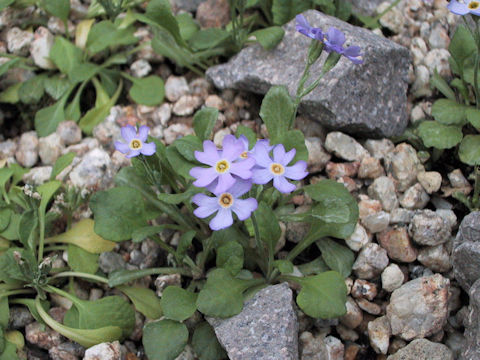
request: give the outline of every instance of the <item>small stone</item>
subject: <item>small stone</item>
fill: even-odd
[[[76,343],[70,342],[64,342],[57,346],[53,347],[49,349],[49,355],[52,360],[77,360],[83,357],[85,353],[85,348],[80,345]]]
[[[403,283],[405,276],[401,269],[397,265],[392,263],[385,268],[381,275],[382,287],[386,292],[391,292],[400,287]]]
[[[164,127],[166,126],[171,117],[171,115],[172,105],[168,103],[163,103],[161,106],[155,109],[152,115],[152,118],[155,123],[155,124],[160,125]]]
[[[37,167],[33,168],[28,172],[23,175],[22,179],[26,184],[33,185],[37,186],[49,181],[51,174],[52,170],[52,166],[43,166],[41,167]]]
[[[328,359],[327,349],[322,335],[318,335],[314,337],[311,332],[306,331],[301,333],[299,337],[300,352],[300,356],[301,360],[319,360]]]
[[[421,120],[425,119],[425,114],[420,104],[413,107],[413,108],[410,115],[410,122],[413,124],[415,124]]]
[[[221,129],[215,133],[213,140],[214,144],[218,147],[221,147],[223,142],[224,137],[231,134],[232,133],[230,129],[228,128],[223,128]]]
[[[423,172],[423,167],[417,156],[416,150],[410,145],[402,142],[401,144],[397,145],[393,151],[388,153],[385,158],[385,165],[387,173],[391,174],[398,181],[397,186],[397,190],[402,192],[406,190],[416,182],[417,174],[421,169]]]
[[[455,331],[453,332],[449,332],[445,341],[445,346],[446,344],[451,351],[452,351],[454,360],[455,359],[460,359],[460,357],[462,352],[466,347],[466,341],[465,337],[462,333]]]
[[[126,352],[123,346],[121,346],[119,342],[115,340],[115,342],[100,343],[89,348],[85,351],[85,356],[82,360],[122,360],[125,358]]]
[[[185,116],[192,115],[195,110],[196,109],[201,106],[202,102],[202,100],[200,97],[196,96],[187,95],[183,95],[174,105],[172,109],[172,110],[175,115],[181,116]]]
[[[447,176],[453,188],[470,188],[471,186],[467,179],[465,178],[460,169],[456,169],[448,174]]]
[[[10,309],[9,324],[9,328],[14,329],[22,329],[29,324],[35,321],[34,320],[34,319],[30,312],[26,307],[12,306]]]
[[[82,188],[100,189],[108,187],[112,180],[113,175],[111,171],[112,162],[108,154],[103,150],[99,148],[95,148],[86,154],[84,156],[78,165],[70,172],[69,177],[73,185]]]
[[[189,94],[190,90],[187,82],[184,77],[178,77],[171,75],[173,76],[169,76],[165,84],[165,95],[167,99],[171,102],[176,102],[183,96]]]
[[[152,70],[152,68],[150,64],[147,60],[143,59],[140,59],[135,61],[130,65],[130,69],[131,71],[133,76],[137,78],[142,78],[148,75]]]
[[[28,342],[37,346],[43,349],[47,350],[62,343],[62,339],[61,335],[50,328],[44,325],[37,322],[29,323],[25,328],[25,337]]]
[[[406,227],[397,227],[399,228],[388,229],[376,235],[379,243],[387,252],[389,257],[393,260],[410,263],[416,260],[417,256],[417,250],[413,246],[408,235]]]
[[[30,53],[35,65],[43,69],[54,69],[55,66],[49,57],[50,51],[53,45],[54,41],[54,37],[47,28],[41,26],[37,28],[34,34],[34,39],[30,46]]]
[[[376,10],[377,14],[383,14],[379,20],[379,21],[382,26],[387,28],[396,34],[400,33],[403,30],[405,22],[405,18],[404,14],[399,7],[394,7],[385,13],[384,13],[391,5],[389,1],[384,1],[378,6]]]
[[[384,175],[384,170],[381,164],[379,159],[372,157],[365,156],[361,161],[360,166],[358,170],[358,177],[364,179],[375,179],[379,177]]]
[[[333,336],[327,336],[324,341],[326,346],[328,359],[331,360],[343,360],[344,358],[344,346],[342,342],[337,338]]]
[[[387,358],[387,360],[454,360],[453,355],[451,351],[448,347],[443,344],[432,342],[425,339],[417,339]]]
[[[176,123],[171,125],[164,130],[164,139],[166,144],[169,145],[173,143],[176,139],[184,136],[193,134],[194,133],[193,129],[189,126],[185,124],[181,123]]]
[[[322,171],[330,160],[332,156],[324,150],[323,143],[320,138],[316,137],[307,137],[305,140],[305,144],[307,148],[308,152],[307,170],[311,173],[318,172]]]
[[[7,159],[14,156],[17,146],[15,142],[11,139],[7,139],[6,141],[2,142],[0,142],[0,159]]]
[[[123,142],[125,141],[121,136],[121,128],[115,122],[111,121],[103,121],[97,125],[93,128],[92,135],[98,140],[101,145],[108,145],[110,149],[114,149],[113,143],[114,145],[115,140],[119,140]]]
[[[82,139],[80,143],[78,144],[71,145],[64,149],[62,155],[67,153],[69,152],[73,152],[77,155],[79,156],[83,156],[88,152],[96,148],[100,147],[100,145],[97,139],[87,137],[87,138]]]
[[[372,300],[377,296],[377,286],[373,283],[361,279],[357,279],[354,283],[351,292],[352,296],[357,299],[359,298],[363,298],[371,301]]]
[[[371,198],[379,200],[382,204],[382,208],[386,211],[391,211],[399,206],[399,203],[397,198],[395,189],[395,185],[392,179],[385,176],[381,176],[376,178],[372,184],[368,187],[368,193]]]
[[[429,202],[430,198],[421,185],[417,183],[406,190],[404,194],[400,198],[400,203],[402,207],[409,209],[423,209]]]
[[[345,241],[348,247],[354,251],[358,251],[364,246],[370,242],[370,238],[367,233],[364,227],[358,223],[357,223],[355,227],[354,231],[350,236],[349,238],[345,239]]]
[[[457,218],[454,212],[450,209],[439,209],[437,208],[435,212],[442,217],[447,224],[452,228],[457,224]]]
[[[61,121],[57,128],[56,132],[59,136],[65,145],[70,145],[79,143],[82,139],[82,133],[80,128],[75,121],[70,120],[66,121]]]
[[[383,270],[388,265],[389,261],[386,250],[382,248],[377,244],[373,243],[369,243],[361,250],[354,264],[353,265],[352,269],[358,278],[370,280],[378,276]]]
[[[37,163],[38,157],[38,149],[39,141],[37,135],[35,131],[29,131],[31,132],[26,132],[21,135],[17,150],[15,154],[16,159],[21,166],[25,167],[31,167]]]
[[[370,152],[371,156],[377,159],[382,160],[386,155],[387,154],[394,150],[394,145],[392,141],[388,139],[384,139],[378,140],[370,139],[366,141],[364,145],[366,149]]]
[[[126,263],[122,256],[118,253],[114,252],[104,252],[100,254],[98,262],[100,269],[104,272],[108,274],[114,271],[124,269],[126,268]]]
[[[359,326],[363,319],[363,315],[362,311],[358,306],[354,299],[350,297],[347,297],[346,308],[346,314],[340,318],[340,322],[348,328],[350,329],[354,329]]]
[[[28,56],[29,50],[31,45],[34,40],[34,36],[32,32],[28,31],[24,31],[17,27],[13,27],[8,31],[6,35],[7,45],[8,51],[13,54],[20,56]]]
[[[409,229],[410,234],[415,242],[421,245],[435,246],[446,242],[450,239],[451,233],[451,229],[449,225],[441,216],[434,212],[427,209],[416,214],[412,219]]]
[[[330,179],[337,179],[345,176],[352,177],[356,176],[359,166],[359,162],[343,163],[339,163],[329,162],[326,166],[326,171]]]
[[[205,100],[205,106],[215,108],[221,111],[225,108],[225,104],[222,98],[217,95],[209,95]]]
[[[159,275],[156,279],[154,284],[156,288],[156,292],[157,296],[161,297],[163,293],[163,290],[168,286],[181,286],[181,275],[179,274],[172,274],[168,275]]]
[[[212,90],[212,84],[204,77],[199,77],[195,79],[189,84],[189,85],[191,92],[192,95],[196,95],[199,96],[204,99],[209,96]]]
[[[382,207],[381,203],[377,200],[371,199],[366,196],[361,195],[360,198],[360,202],[358,203],[359,211],[359,218],[362,220],[368,216],[371,215],[375,214],[381,211]]]
[[[390,342],[389,339],[392,334],[390,324],[386,316],[382,316],[368,323],[368,334],[371,345],[376,352],[382,354],[387,354]]]
[[[53,133],[45,137],[39,138],[39,155],[41,160],[44,165],[54,165],[56,161],[61,154],[63,149],[63,142],[60,136],[56,133]]]
[[[401,224],[405,225],[410,223],[414,215],[414,211],[406,209],[400,208],[395,208],[397,209],[393,209],[390,213],[390,223],[393,224]]]
[[[228,24],[230,20],[230,9],[229,4],[227,0],[208,0],[201,3],[198,7],[196,14],[196,19],[199,23],[201,27],[206,28],[215,28],[222,27]]]
[[[376,233],[380,232],[384,230],[388,227],[390,220],[390,214],[386,212],[382,211],[379,212],[368,216],[362,219],[362,223],[368,231],[372,233]]]
[[[307,223],[297,222],[286,222],[286,240],[294,243],[298,243],[306,236],[309,231],[310,227]],[[310,205],[303,205],[296,208],[293,212],[293,214],[300,214],[306,212],[310,210]]]
[[[428,194],[431,194],[438,191],[440,188],[442,182],[442,178],[440,173],[434,171],[431,171],[427,172],[421,172],[417,174],[417,179],[419,182],[423,187]]]
[[[418,261],[422,264],[430,269],[435,272],[439,272],[441,273],[449,271],[451,267],[450,257],[443,244],[431,247],[425,247],[420,250],[418,256]]]
[[[450,39],[446,30],[441,24],[436,24],[433,28],[428,38],[428,42],[431,49],[436,48],[447,49],[450,43]]]
[[[361,161],[363,157],[368,156],[368,152],[353,138],[347,135],[340,132],[330,132],[327,136],[325,142],[325,147],[329,152],[333,152],[336,156],[342,159],[349,161]]]
[[[447,309],[448,299],[449,280],[443,277],[439,274],[423,277],[409,281],[393,292],[390,299],[390,303],[387,307],[387,316],[390,321],[393,335],[400,335],[403,339],[408,340],[430,336],[442,329],[447,319],[448,313]]]
[[[358,332],[342,324],[340,324],[336,326],[336,331],[342,340],[346,342],[351,342],[359,340],[359,336]]]
[[[415,69],[414,79],[415,79],[411,89],[414,97],[417,98],[431,96],[432,94],[432,90],[430,87],[430,73],[428,68],[424,65],[418,65]]]
[[[362,298],[360,298],[356,300],[357,304],[360,308],[361,309],[369,314],[374,315],[378,315],[382,313],[382,310],[381,306],[373,302],[367,301],[369,300]]]
[[[424,59],[424,64],[428,69],[431,76],[434,75],[435,71],[436,70],[440,76],[444,77],[451,76],[450,66],[449,63],[450,53],[445,49],[433,49],[429,51]]]

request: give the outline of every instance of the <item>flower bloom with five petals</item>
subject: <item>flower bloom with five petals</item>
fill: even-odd
[[[232,212],[236,214],[239,220],[243,221],[250,217],[252,212],[256,210],[258,205],[257,200],[253,198],[243,199],[239,198],[249,191],[252,185],[251,181],[238,180],[228,191],[216,193],[213,197],[202,194],[196,194],[191,200],[199,207],[193,211],[196,217],[205,218],[216,212],[216,216],[209,223],[210,228],[215,231],[230,227],[233,223],[233,219]]]
[[[139,127],[137,135],[135,127],[130,125],[127,125],[121,128],[121,134],[126,143],[119,141],[114,141],[115,149],[124,154],[126,154],[126,158],[131,158],[137,156],[141,154],[148,156],[153,155],[156,150],[156,145],[154,142],[146,143],[149,131],[149,127],[144,125]]]
[[[291,166],[287,166],[293,159],[296,153],[295,148],[287,152],[282,144],[278,144],[273,149],[273,159],[270,157],[268,148],[265,146],[260,146],[255,155],[255,159],[257,165],[253,172],[252,181],[256,184],[265,184],[273,179],[273,184],[276,189],[282,193],[289,193],[295,190],[297,187],[286,179],[296,180],[300,180],[304,178],[308,175],[306,162],[301,160]]]
[[[363,60],[357,58],[363,55],[359,52],[361,50],[359,46],[351,46],[344,48],[343,46],[346,40],[345,36],[343,32],[331,26],[321,41],[323,41],[325,45],[325,51],[329,53],[333,51],[341,55],[343,55],[356,64],[362,64]]]
[[[207,139],[203,143],[203,151],[195,151],[195,158],[200,162],[210,166],[206,168],[202,167],[195,167],[190,170],[190,175],[197,180],[192,184],[198,187],[208,187],[212,189],[214,193],[222,193],[226,191],[235,184],[238,178],[246,180],[250,179],[252,175],[251,169],[255,164],[254,158],[247,158],[243,160],[238,160],[245,149],[243,143],[235,138],[233,135],[226,135],[222,144],[223,150],[218,150],[213,142]]]
[[[462,15],[471,14],[475,15],[480,16],[480,3],[479,1],[469,0],[459,1],[455,0],[451,0],[447,6],[448,9],[453,13],[457,15]]]

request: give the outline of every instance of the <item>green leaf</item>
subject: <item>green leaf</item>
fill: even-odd
[[[197,294],[186,290],[176,286],[167,286],[163,292],[161,302],[161,307],[166,318],[169,319],[181,322],[187,319],[193,315],[196,310],[196,306]]]
[[[210,139],[214,127],[218,117],[219,112],[218,109],[210,107],[205,107],[195,113],[193,120],[193,126],[196,134],[198,138],[202,141]]]
[[[226,269],[232,276],[236,276],[243,267],[244,257],[244,250],[242,246],[238,243],[234,241],[229,241],[217,249],[216,262],[216,267]]]
[[[177,194],[159,193],[157,196],[159,200],[168,204],[172,204],[177,205],[182,203],[183,202],[190,202],[192,196],[202,191],[201,189],[193,186],[190,186],[185,192]]]
[[[194,179],[189,175],[189,171],[196,166],[196,164],[185,159],[174,146],[169,146],[166,150],[167,158],[170,164],[176,173],[188,180]]]
[[[193,50],[198,51],[210,49],[218,46],[227,41],[231,36],[229,32],[225,30],[217,28],[207,28],[209,29],[204,29],[197,32],[190,38],[189,43]]]
[[[22,60],[20,59],[22,58],[14,58],[12,59],[11,59],[1,65],[0,66],[0,76],[4,75],[7,71],[13,67]]]
[[[196,236],[196,232],[193,230],[191,230],[186,232],[180,237],[179,242],[177,246],[176,252],[179,257],[183,257],[186,253],[187,251],[190,247],[195,236]]]
[[[267,205],[263,200],[258,205],[257,209],[254,213],[257,221],[260,235],[260,238],[267,246],[272,252],[276,245],[281,235],[281,229],[278,223],[276,216],[271,207]]]
[[[61,19],[62,20],[67,22],[68,18],[70,10],[70,1],[68,0],[44,0],[42,3],[42,7],[50,14]]]
[[[53,167],[50,178],[51,180],[55,179],[57,175],[61,173],[64,169],[70,165],[76,155],[74,152],[69,152],[59,157],[56,161]]]
[[[160,300],[155,293],[155,292],[150,289],[143,287],[134,286],[130,287],[126,286],[118,286],[117,288],[125,294],[131,300],[134,305],[136,310],[143,314],[146,318],[153,320],[160,318],[162,315],[162,310]]]
[[[63,74],[69,75],[75,67],[82,62],[82,50],[66,39],[62,37],[57,36],[53,45],[50,51],[49,57],[52,61]]]
[[[272,0],[272,8],[273,20],[275,25],[282,25],[293,19],[296,15],[301,13],[310,8],[311,8],[311,0]]]
[[[340,1],[336,1],[336,10],[334,16],[346,22],[350,17],[352,13],[352,5],[349,1],[339,0]]]
[[[346,305],[347,289],[343,277],[338,273],[334,271],[328,271],[312,277],[300,278],[291,277],[291,280],[300,283],[302,288],[296,299],[297,303],[304,313],[312,317],[327,319],[339,317],[346,313]]]
[[[6,8],[10,5],[14,3],[16,1],[14,0],[0,0],[0,11],[4,10]]]
[[[4,91],[0,92],[0,103],[8,103],[15,104],[19,102],[20,101],[19,94],[19,90],[22,85],[23,84],[19,82],[10,86],[6,89]]]
[[[468,110],[467,108],[466,115],[467,119],[470,123],[473,126],[478,130],[476,131],[480,131],[480,110],[473,108],[469,108]]]
[[[345,278],[350,275],[355,258],[353,251],[347,247],[337,243],[337,242],[327,238],[315,242],[317,246],[320,250],[323,259],[330,269],[338,272]]]
[[[69,73],[69,79],[74,83],[82,82],[89,80],[99,72],[102,70],[102,67],[92,63],[78,63]]]
[[[308,150],[305,144],[305,140],[304,135],[300,130],[290,130],[281,136],[275,143],[282,144],[284,145],[286,152],[294,148],[296,149],[296,154],[292,162],[293,163],[300,160],[307,161],[308,159]]]
[[[175,16],[175,18],[178,24],[180,33],[182,38],[186,41],[187,41],[199,30],[199,26],[198,25],[195,21],[190,13],[180,13]]]
[[[93,25],[89,32],[86,45],[86,49],[92,54],[95,54],[111,46],[126,45],[134,44],[139,41],[134,35],[135,29],[132,25],[126,28],[118,29],[110,20],[105,20]]]
[[[22,83],[22,84],[19,90],[19,96],[20,100],[25,104],[33,104],[39,102],[44,94],[44,82],[46,78],[46,74],[40,74],[42,75],[37,75],[33,77]]]
[[[432,77],[430,81],[432,85],[438,89],[442,94],[450,100],[455,101],[456,99],[455,93],[445,80],[444,78],[439,75],[437,70],[435,69]]]
[[[294,111],[294,105],[286,87],[284,86],[272,86],[263,99],[260,111],[260,116],[265,124],[271,141],[274,144],[279,143],[288,130]]]
[[[64,110],[67,99],[69,94],[67,93],[58,101],[53,105],[49,106],[38,111],[35,115],[34,124],[35,122],[35,128],[39,136],[43,137],[47,136],[55,131],[57,127],[60,122],[65,120],[65,114]]]
[[[198,137],[191,135],[187,135],[176,140],[173,144],[177,150],[186,160],[191,161],[197,161],[194,154],[195,151],[202,151],[203,149],[202,143]]]
[[[77,90],[73,99],[67,106],[65,110],[65,119],[68,120],[72,120],[76,122],[80,119],[81,115],[80,102],[82,93],[84,88],[87,82],[83,82]]]
[[[14,252],[18,252],[22,255],[22,259],[28,256],[27,251],[21,248],[10,248],[0,256],[0,280],[8,284],[12,283],[16,283],[18,281],[26,282],[28,280],[24,274],[23,274],[14,257]],[[33,258],[33,263],[35,260]]]
[[[3,296],[5,297],[0,297],[0,332],[3,332],[1,328],[6,329],[8,326],[10,314],[8,300],[8,296]]]
[[[28,172],[29,172],[29,170],[24,168],[17,164],[10,164],[10,169],[14,171],[11,185],[13,186],[19,183],[22,179],[24,174]]]
[[[130,97],[138,104],[150,106],[155,106],[161,104],[163,101],[165,92],[164,87],[164,83],[162,79],[157,76],[153,75],[148,77],[140,78],[130,78],[133,82],[133,86],[130,88],[129,93]]]
[[[480,135],[468,135],[463,138],[460,144],[458,153],[461,161],[467,164],[472,166],[480,164]]]
[[[439,122],[445,125],[464,125],[466,118],[466,110],[469,108],[452,100],[446,99],[440,99],[435,102],[432,107],[432,116]]]
[[[15,360],[19,359],[18,355],[17,354],[17,349],[16,345],[8,341],[5,341],[5,347],[3,351],[0,355],[0,360]]]
[[[122,186],[95,193],[90,200],[90,207],[94,213],[95,225],[95,232],[102,237],[108,240],[119,241],[128,240],[132,238],[133,231],[146,225],[146,217],[144,201],[141,195],[137,190],[127,187]]]
[[[7,207],[3,208],[0,208],[0,232],[5,230],[8,226],[10,223],[13,212],[10,208],[5,208]]]
[[[148,359],[153,360],[174,360],[184,349],[188,341],[189,333],[187,328],[184,324],[170,320],[163,320],[156,322],[150,322],[144,326],[142,342]]]
[[[108,286],[113,287],[120,285],[136,280],[149,275],[158,274],[158,268],[147,268],[149,269],[135,270],[118,270],[113,272],[109,275]],[[179,273],[180,269],[177,273],[175,269],[167,268],[170,271],[166,271],[162,273],[168,274]]]
[[[178,25],[177,21],[173,15],[170,4],[169,0],[151,0],[148,4],[146,10],[145,15],[156,23],[168,31],[172,35],[175,40],[177,44],[185,46],[185,43],[180,33],[179,25]]]
[[[258,30],[250,34],[250,36],[254,36],[261,45],[265,50],[270,50],[276,47],[282,40],[285,32],[281,26],[277,26],[270,27]]]
[[[12,213],[11,216],[9,223],[6,229],[0,232],[0,236],[8,240],[15,240],[19,239],[18,231],[18,227],[20,220],[21,216],[20,214]]]
[[[238,125],[237,129],[235,134],[238,139],[241,135],[244,135],[248,140],[250,150],[256,144],[257,138],[256,133],[250,128],[243,125]]]
[[[460,143],[463,137],[462,129],[461,126],[451,125],[444,125],[436,121],[424,121],[417,127],[418,135],[422,138],[423,142],[426,147],[433,147],[439,149],[448,149],[453,147]]]
[[[49,202],[52,198],[53,196],[60,187],[62,184],[61,182],[56,180],[52,180],[39,186],[37,189],[38,193],[41,195],[41,199],[39,207],[39,217],[46,213],[46,209]]]
[[[60,74],[56,74],[44,80],[44,87],[47,94],[51,96],[55,100],[57,100],[64,96],[69,89],[72,85],[67,77]]]
[[[221,360],[227,358],[225,351],[219,343],[217,339],[214,331],[212,327],[206,322],[202,322],[197,325],[194,331],[192,339],[192,345],[195,352],[200,360]]]
[[[453,58],[458,66],[463,70],[463,65],[466,59],[476,52],[476,48],[475,41],[470,32],[464,25],[459,25],[449,45],[448,49]]]
[[[294,266],[292,262],[288,260],[275,260],[273,264],[275,268],[277,268],[280,272],[282,274],[290,274],[294,272]]]
[[[99,267],[98,261],[99,255],[97,254],[91,253],[75,245],[69,244],[68,247],[68,264],[74,271],[92,274],[96,273]]]
[[[3,167],[5,168],[0,168],[0,195],[4,196],[6,193],[6,185],[14,173],[14,172],[11,168],[7,168]]]
[[[297,266],[298,269],[304,276],[315,275],[325,272],[329,270],[329,268],[325,263],[321,257],[318,257],[318,258],[308,263],[302,264]]]
[[[20,219],[18,229],[19,241],[23,244],[25,248],[34,249],[36,245],[36,242],[38,238],[38,223],[39,219],[35,210],[30,210],[23,213]]]

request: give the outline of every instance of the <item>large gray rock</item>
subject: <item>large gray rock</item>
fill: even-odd
[[[395,353],[394,355],[390,355],[386,360],[454,360],[452,352],[448,347],[443,344],[432,342],[425,339],[418,339],[413,341],[409,344]]]
[[[407,125],[408,118],[406,108],[407,75],[410,62],[410,57],[408,49],[362,28],[353,26],[338,19],[313,10],[303,13],[312,26],[319,27],[326,31],[332,25],[345,33],[348,44],[361,46],[365,64],[357,65],[343,57],[334,69],[323,78],[318,88],[307,96],[300,105],[300,111],[327,127],[357,135],[362,134],[372,137],[388,137],[401,134]],[[258,44],[245,48],[227,63],[210,68],[206,74],[219,89],[233,88],[265,94],[272,85],[286,85],[292,97],[296,93],[297,85],[303,72],[310,39],[295,30],[295,19],[284,26],[286,33],[284,39],[273,51],[266,51]],[[318,61],[311,69],[311,74],[320,74],[323,61]]]
[[[206,318],[213,327],[220,343],[227,350],[229,359],[234,360],[298,360],[298,326],[296,313],[293,307],[293,293],[285,282],[279,285],[269,286],[261,290],[252,298],[246,302],[241,313],[228,319]]]
[[[454,273],[456,279],[465,291],[469,291],[471,285],[478,279],[480,279],[480,212],[476,211],[469,214],[462,220],[454,243],[452,255],[452,261]]]
[[[462,360],[476,360],[480,358],[480,280],[477,280],[471,287],[469,292],[470,298],[470,303],[468,309],[468,313],[464,322],[466,345],[461,357]]]

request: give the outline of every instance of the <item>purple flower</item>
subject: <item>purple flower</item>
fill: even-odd
[[[114,141],[115,149],[124,154],[128,154],[125,157],[130,158],[137,156],[141,154],[149,156],[154,154],[156,150],[156,145],[154,142],[146,143],[149,131],[149,127],[144,125],[139,128],[137,133],[134,126],[127,125],[121,128],[121,132],[123,139],[127,142]]]
[[[245,180],[249,179],[252,175],[251,169],[255,164],[254,158],[248,158],[244,160],[237,161],[240,156],[244,151],[244,146],[242,142],[237,140],[233,135],[226,135],[223,141],[223,150],[219,151],[213,142],[208,140],[203,142],[203,152],[199,151],[195,151],[195,157],[199,162],[211,166],[207,168],[201,167],[195,167],[190,170],[190,175],[197,179],[193,184],[198,187],[210,187],[215,186],[213,193],[219,193],[224,192],[234,185],[236,180],[235,176]]]
[[[238,140],[242,143],[244,151],[241,153],[240,158],[245,159],[251,157],[255,158],[255,155],[258,150],[259,146],[266,146],[269,152],[270,152],[273,147],[269,144],[269,140],[265,139],[259,139],[251,150],[249,150],[249,142],[248,138],[244,135],[241,135]]]
[[[448,9],[453,13],[459,15],[473,14],[474,15],[480,16],[480,2],[478,1],[468,0],[464,0],[464,2],[460,2],[455,0],[451,0],[447,6]]]
[[[260,184],[265,184],[273,179],[273,184],[276,189],[283,193],[290,193],[296,189],[295,185],[287,181],[287,179],[296,180],[300,180],[307,176],[308,172],[306,170],[307,165],[305,161],[299,161],[291,166],[286,166],[291,162],[295,155],[296,151],[295,148],[285,153],[285,148],[281,143],[273,148],[273,160],[270,158],[268,149],[264,146],[259,147],[255,157],[258,169],[255,169],[252,177],[253,183]]]
[[[356,46],[350,46],[346,48],[342,47],[346,41],[344,33],[334,27],[330,27],[326,34],[320,38],[316,38],[319,40],[324,42],[325,46],[325,51],[329,53],[331,52],[335,52],[346,57],[354,63],[359,64],[363,63],[363,60],[357,58],[363,55],[360,52],[360,47]]]
[[[324,38],[323,37],[321,29],[317,28],[311,27],[306,19],[303,15],[297,15],[296,18],[296,30],[302,34],[309,37],[313,39],[318,39],[317,37],[318,35],[320,38]]]
[[[193,203],[199,206],[194,212],[195,215],[200,218],[205,218],[217,212],[216,216],[210,221],[209,225],[212,230],[220,230],[231,226],[233,223],[232,211],[236,214],[239,220],[243,221],[250,217],[252,212],[256,210],[258,205],[257,200],[253,198],[243,199],[239,199],[242,195],[249,191],[252,185],[251,181],[244,181],[240,180],[233,185],[227,192],[220,192],[211,197],[204,194],[196,194],[192,199]]]

